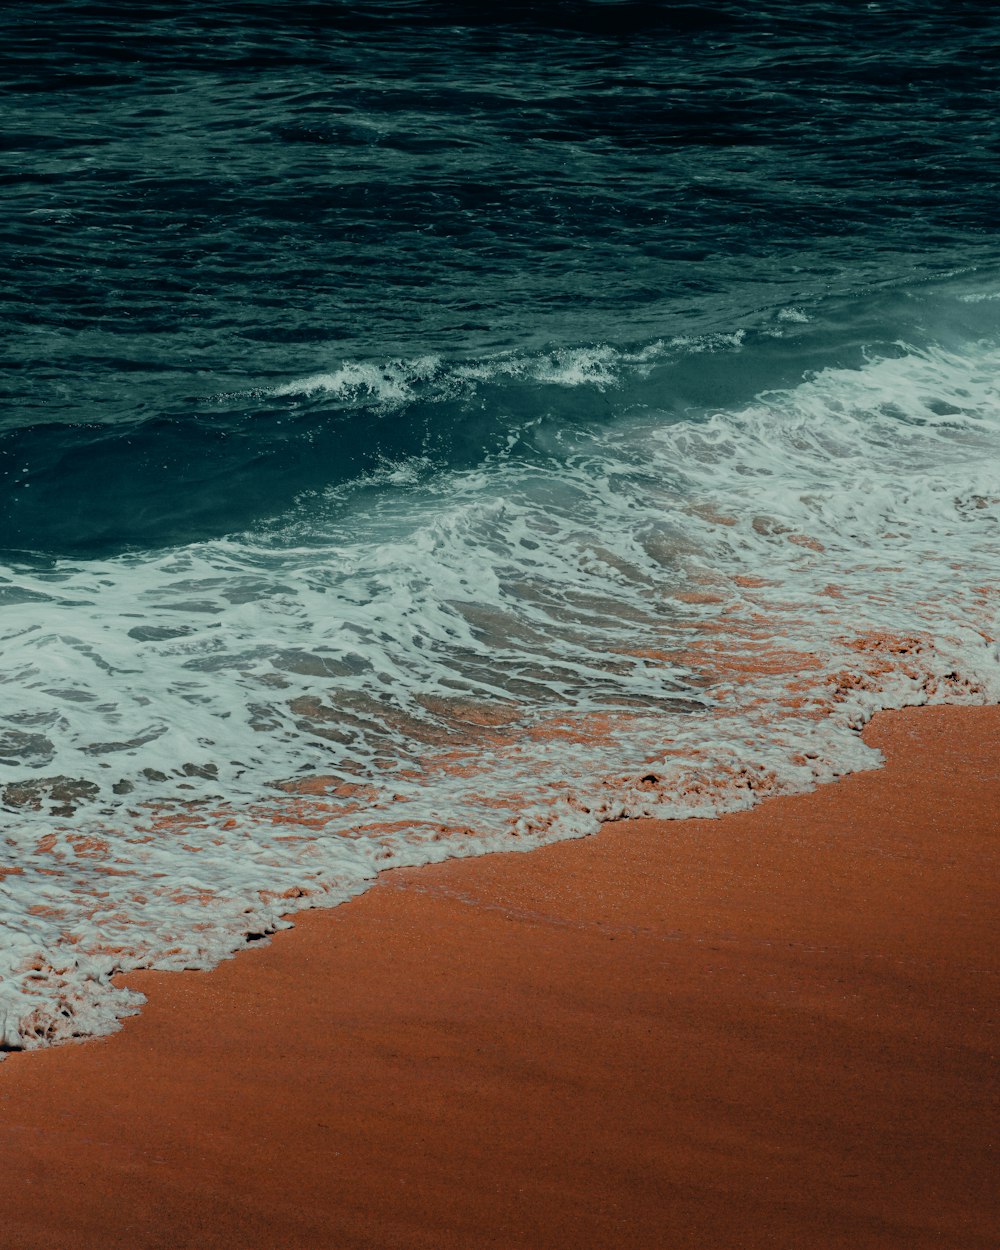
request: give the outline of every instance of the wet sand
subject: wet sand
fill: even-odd
[[[336,910],[300,915],[293,930],[207,974],[144,973],[127,979],[150,996],[144,1011],[113,1038],[8,1058],[0,1067],[0,1246],[4,1250],[434,1248],[682,1248],[986,1248],[998,1245],[997,848],[1000,819],[1000,709],[918,709],[878,717],[865,735],[888,754],[888,767],[715,821],[622,823],[582,842],[389,874],[368,894]]]

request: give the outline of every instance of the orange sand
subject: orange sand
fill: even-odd
[[[866,736],[889,754],[889,766],[800,798],[769,800],[752,813],[711,821],[618,824],[583,842],[387,875],[373,891],[338,910],[301,915],[294,930],[208,974],[140,974],[128,979],[151,996],[144,1013],[113,1038],[10,1058],[0,1066],[0,1246],[4,1250],[458,1248],[725,1250],[729,1248],[995,1248],[1000,1230],[997,1190],[997,844],[1000,821],[1000,709],[919,709],[878,718]]]

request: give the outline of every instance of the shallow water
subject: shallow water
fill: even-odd
[[[995,256],[995,98],[988,52],[1000,33],[993,7],[825,3],[658,6],[582,2],[557,6],[353,5],[206,5],[193,12],[63,2],[14,11],[4,112],[5,406],[0,422],[0,790],[3,812],[0,1032],[7,1048],[107,1030],[136,1000],[109,978],[129,966],[204,967],[275,927],[289,910],[356,894],[381,867],[585,834],[613,815],[713,813],[877,763],[856,732],[875,708],[911,702],[1000,699],[996,588],[1000,581],[1000,275]]]

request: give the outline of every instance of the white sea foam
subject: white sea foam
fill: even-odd
[[[366,362],[346,362],[331,372],[315,374],[274,387],[269,393],[277,397],[300,395],[308,397],[320,393],[343,397],[378,401],[384,403],[397,403],[412,398],[414,386],[434,378],[441,370],[441,359],[435,356],[425,356],[407,361],[398,360],[377,364]]]
[[[657,362],[679,351],[686,354],[739,348],[744,340],[743,331],[694,337],[676,337],[668,342],[659,341],[630,352],[604,344],[556,350],[534,355],[510,352],[450,365],[433,355],[405,360],[396,360],[379,363],[347,361],[328,372],[314,374],[270,388],[266,393],[277,398],[324,395],[341,400],[396,406],[419,398],[446,399],[469,393],[480,384],[516,380],[563,387],[594,386],[600,388],[619,385],[623,381],[646,375]]]
[[[209,967],[298,908],[355,895],[382,868],[584,835],[613,816],[706,814],[752,804],[762,793],[799,790],[878,761],[856,732],[876,708],[918,702],[1000,700],[996,586],[1000,583],[1000,351],[982,343],[961,353],[904,347],[857,370],[831,369],[708,420],[668,421],[656,410],[631,411],[609,427],[564,433],[562,462],[530,466],[501,457],[484,468],[443,474],[415,461],[391,464],[328,502],[310,499],[277,530],[160,553],[8,569],[0,582],[3,709],[0,715],[0,780],[5,808],[0,1036],[9,1047],[110,1030],[139,1000],[110,982],[119,969]],[[659,345],[631,357],[601,349],[450,368],[451,379],[522,377],[563,386],[617,386],[676,347]],[[431,359],[378,372],[343,371],[289,386],[362,391],[394,404],[445,368]]]

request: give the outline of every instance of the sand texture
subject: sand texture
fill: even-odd
[[[199,1250],[569,1248],[984,1249],[1000,1241],[997,1189],[997,846],[1000,821],[1000,709],[923,709],[879,716],[866,733],[890,762],[804,797],[769,800],[752,812],[712,821],[620,823],[585,841],[386,875],[368,894],[335,910],[302,914],[291,931],[207,974],[146,973],[128,978],[150,1001],[114,1038],[10,1057],[0,1067],[0,1246],[5,1250]]]

